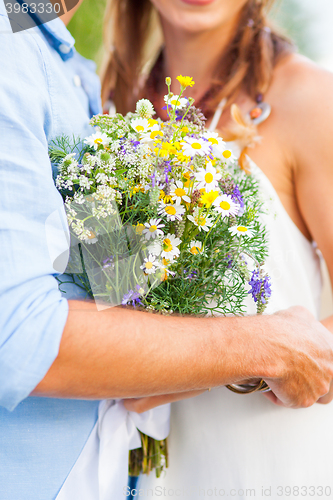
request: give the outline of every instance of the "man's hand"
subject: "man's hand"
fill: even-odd
[[[279,375],[274,377],[266,377],[265,380],[273,392],[265,393],[266,397],[276,404],[292,408],[306,408],[317,402],[328,403],[333,399],[332,381],[333,375],[333,338],[331,333],[304,308],[300,307],[294,307],[285,311],[277,313],[270,318],[274,321],[282,320],[280,333],[276,336],[276,345],[274,349],[274,336],[270,338],[271,345],[270,350],[271,354],[276,356]],[[279,368],[279,358],[282,362]],[[275,324],[275,330],[279,323]]]

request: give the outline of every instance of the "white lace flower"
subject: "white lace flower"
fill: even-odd
[[[142,232],[142,233],[147,240],[154,239],[159,236],[163,236],[164,232],[160,229],[165,226],[165,224],[161,224],[161,219],[151,219],[150,222],[146,222],[145,224],[145,228]]]
[[[230,195],[223,194],[219,196],[218,196],[214,202],[213,201],[213,205],[215,209],[218,213],[222,214],[223,217],[228,216],[236,216],[238,213],[239,209],[239,205],[235,203]]]
[[[145,273],[146,274],[155,274],[158,268],[161,268],[161,264],[157,259],[156,261],[156,256],[149,254],[148,258],[145,258],[143,263],[140,267]]]
[[[211,154],[211,147],[210,142],[204,139],[200,138],[195,138],[186,136],[183,142],[181,143],[184,155],[192,158],[197,155],[201,156],[205,156]]]
[[[234,236],[236,235],[240,237],[241,236],[253,237],[254,231],[245,226],[240,225],[238,226],[233,226],[227,230]]]
[[[173,95],[170,99],[168,95],[164,95],[164,100],[166,104],[174,109],[181,109],[188,106],[189,102],[187,98],[181,97],[178,96],[180,95]]]
[[[171,185],[170,195],[172,198],[176,203],[178,205],[180,204],[182,200],[187,203],[191,202],[190,196],[189,198],[188,193],[189,189],[185,187],[183,183],[180,181],[176,181],[176,183]]]
[[[102,145],[103,147],[108,146],[110,142],[110,138],[104,133],[97,131],[97,132],[93,134],[85,139],[84,143],[92,147],[97,151],[98,147]]]
[[[180,239],[174,235],[169,233],[163,240],[162,243],[162,257],[166,258],[167,259],[171,262],[180,254],[180,251],[178,247],[181,243]]]
[[[182,216],[185,212],[185,207],[181,206],[182,205],[170,204],[165,204],[161,201],[158,211],[160,215],[166,215],[168,219],[168,220],[172,221],[177,220],[181,220]]]
[[[216,168],[215,168],[210,161],[205,168],[200,168],[195,175],[196,180],[199,182],[198,188],[204,188],[208,193],[212,190],[217,190],[218,186],[217,182],[221,179],[221,174],[217,172]]]
[[[191,241],[189,251],[192,255],[196,255],[202,252],[202,242],[196,240],[192,240],[194,241]]]

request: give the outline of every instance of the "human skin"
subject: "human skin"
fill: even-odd
[[[239,318],[195,318],[165,317],[119,308],[98,312],[93,304],[69,300],[69,314],[57,358],[44,378],[32,394],[38,396],[91,399],[116,398],[132,398],[125,403],[129,409],[141,411],[157,405],[194,395],[207,388],[238,382],[244,379],[264,378],[272,389],[271,399],[276,403],[295,408],[309,406],[325,395],[325,403],[332,399],[330,391],[333,374],[333,336],[303,308],[296,308],[271,316]],[[184,24],[180,26],[171,22],[163,23],[167,45],[167,74],[174,78],[181,73],[193,76],[196,81],[197,98],[206,91],[205,85],[217,59],[216,43],[219,39],[220,52],[228,41],[232,30],[222,41],[217,36],[222,24],[215,24],[209,37],[209,21],[224,20],[224,27],[235,25],[244,0],[215,0],[215,12],[201,17],[200,31],[195,31],[198,12],[188,9],[190,17],[176,16]],[[171,10],[181,4],[181,0],[153,0],[155,5]],[[252,103],[243,96],[238,102],[245,111]],[[271,141],[278,130],[276,124],[271,133]],[[213,32],[217,34],[213,44],[209,41]],[[265,156],[258,162],[259,166],[265,165]],[[306,64],[297,60],[288,64]],[[327,320],[327,326],[332,328],[332,320]],[[268,147],[266,155],[273,157]],[[194,50],[196,57],[190,56]]]

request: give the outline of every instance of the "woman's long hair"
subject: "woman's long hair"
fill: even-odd
[[[103,70],[102,85],[103,100],[107,100],[111,92],[114,103],[118,112],[125,113],[133,109],[134,104],[139,95],[144,70],[148,63],[155,60],[162,46],[162,37],[158,38],[158,29],[157,14],[150,0],[109,0],[107,8],[105,26],[105,37],[108,52],[106,63]],[[217,70],[212,83],[217,90],[206,104],[208,109],[213,110],[225,96],[231,103],[240,90],[245,90],[254,100],[260,94],[265,94],[271,82],[274,66],[281,57],[293,50],[293,45],[289,40],[270,27],[267,18],[268,11],[275,0],[249,0],[242,9],[240,20],[233,38],[226,51],[221,57],[221,62]],[[151,47],[156,49],[155,53],[148,52]]]

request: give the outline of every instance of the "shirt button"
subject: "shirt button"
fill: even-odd
[[[68,54],[71,50],[72,49],[68,46],[64,44],[60,44],[59,47],[59,51],[63,54]]]
[[[73,78],[73,82],[76,87],[81,87],[81,79],[79,75],[75,75]]]

